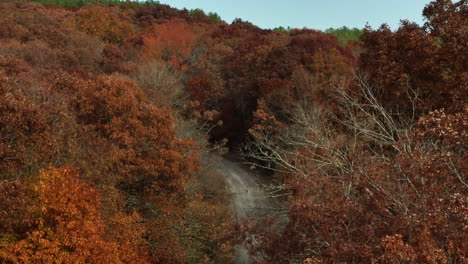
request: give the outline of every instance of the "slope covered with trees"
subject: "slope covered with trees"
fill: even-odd
[[[1,2],[0,7],[0,184],[1,188],[0,223],[0,263],[195,263],[228,262],[231,258],[231,233],[233,226],[226,195],[214,182],[211,186],[202,185],[202,179],[216,176],[216,172],[209,169],[203,153],[208,151],[205,134],[194,119],[180,119],[182,109],[175,107],[177,100],[184,101],[180,75],[197,33],[188,28],[188,22],[176,20],[176,15],[184,15],[194,24],[190,14],[161,5],[157,7],[130,3],[119,6],[91,5],[76,10],[24,2]],[[195,24],[202,29],[211,20]],[[174,25],[177,32],[170,31],[168,25]]]
[[[274,225],[252,224],[246,226],[247,231],[259,234],[255,241],[250,241],[250,250],[256,254],[258,263],[465,263],[467,259],[467,168],[467,84],[468,54],[467,45],[468,6],[466,1],[455,2],[440,0],[429,3],[423,11],[426,21],[424,27],[404,20],[397,31],[392,31],[385,25],[375,30],[366,27],[361,38],[361,51],[352,82],[330,87],[332,108],[322,108],[315,99],[301,102],[288,109],[289,121],[278,131],[279,124],[252,130],[253,140],[248,144],[244,154],[256,164],[273,170],[289,187],[287,223],[280,227]],[[278,120],[264,112],[255,113],[265,120]],[[307,90],[316,89],[316,83],[308,83]],[[264,128],[276,128],[270,132]]]
[[[238,18],[228,25],[215,13],[206,13],[202,10],[179,10],[155,1],[6,1],[0,2],[0,201],[0,263],[228,263],[234,260],[233,247],[244,234],[255,263],[463,263],[467,261],[467,133],[468,1],[435,0],[422,11],[427,23],[421,26],[404,20],[395,32],[384,25],[377,29],[330,29],[325,32],[309,29],[289,29],[264,30]],[[264,175],[282,183],[286,190],[281,202],[287,207],[280,225],[272,218],[266,222],[246,222],[239,228],[233,219],[222,173],[216,170],[217,152],[226,150],[241,156]]]

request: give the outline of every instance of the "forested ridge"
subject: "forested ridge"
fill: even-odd
[[[421,11],[425,19],[424,26],[404,20],[398,29],[392,30],[385,24],[378,28],[351,29],[346,27],[325,30],[278,28],[267,31],[239,18],[227,24],[218,14],[201,10],[178,10],[160,2],[38,0],[36,1],[0,1],[0,263],[231,263],[235,261],[234,246],[241,243],[249,250],[252,263],[467,263],[468,219],[467,134],[468,120],[468,1],[434,0]],[[231,206],[231,195],[225,186],[225,176],[218,167],[224,153],[243,160],[254,172],[278,183],[277,198],[285,207],[280,216],[254,221],[236,222]]]

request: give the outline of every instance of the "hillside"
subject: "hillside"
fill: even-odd
[[[282,28],[267,31],[239,18],[228,24],[215,13],[206,13],[202,10],[178,10],[157,1],[38,1],[0,1],[0,202],[0,263],[232,263],[235,259],[234,246],[243,243],[256,263],[465,263],[467,250],[468,188],[467,169],[468,5],[467,1],[435,0],[422,11],[427,23],[422,26],[404,20],[395,32],[384,24],[380,28],[319,30]],[[217,167],[226,152],[248,164],[267,179],[280,183],[285,221],[279,226],[274,220],[237,222],[231,211],[231,195],[225,185],[225,176]]]

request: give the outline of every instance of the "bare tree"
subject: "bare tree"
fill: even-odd
[[[417,90],[411,88],[408,83],[405,89],[407,96],[412,104],[410,115],[399,112],[398,109],[392,111],[383,105],[377,96],[379,88],[371,85],[367,82],[366,78],[359,74],[355,74],[355,81],[359,90],[354,92],[348,89],[338,88],[334,88],[337,93],[335,97],[345,118],[337,120],[346,126],[352,133],[355,136],[366,142],[371,141],[380,146],[391,146],[397,151],[406,151],[402,149],[396,144],[401,138],[406,138],[416,122],[416,104],[419,99]]]
[[[409,119],[405,119],[401,113],[391,111],[384,107],[376,95],[377,89],[368,84],[362,76],[356,74],[355,81],[359,89],[353,92],[342,87],[334,87],[336,102],[340,109],[340,114],[334,114],[317,108],[314,103],[304,99],[288,112],[287,128],[279,132],[272,132],[259,130],[252,134],[253,140],[247,143],[244,148],[242,154],[250,165],[305,177],[309,174],[311,170],[318,171],[323,175],[333,174],[338,175],[347,174],[353,171],[354,157],[357,141],[372,143],[381,147],[390,146],[397,151],[411,151],[409,144],[402,146],[396,144],[399,139],[407,137],[415,122],[415,112],[411,114]],[[408,88],[408,95],[415,106],[418,99],[416,91]],[[342,124],[345,131],[333,127],[333,123]],[[307,85],[314,85],[310,81]]]
[[[138,73],[133,78],[141,89],[144,90],[147,97],[152,103],[159,107],[179,107],[183,105],[187,97],[184,93],[183,89],[183,85],[181,81],[181,76],[180,76],[172,71],[169,66],[155,61],[156,62],[151,62],[141,66]]]

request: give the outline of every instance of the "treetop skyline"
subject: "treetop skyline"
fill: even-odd
[[[181,9],[185,8],[190,9],[200,8],[207,12],[215,12],[219,14],[223,20],[229,23],[238,18],[249,21],[258,26],[265,29],[272,29],[277,27],[306,28],[325,30],[329,28],[338,28],[344,25],[351,28],[363,28],[367,23],[373,28],[378,28],[382,23],[387,23],[391,29],[397,29],[400,24],[400,20],[408,20],[422,25],[424,23],[421,11],[430,1],[424,0],[405,1],[403,0],[387,1],[377,0],[379,1],[360,0],[354,1],[338,0],[330,1],[304,0],[282,1],[275,0],[271,1],[262,0],[252,1],[245,0],[233,1],[199,0],[195,1],[191,0],[164,0],[159,2]]]

